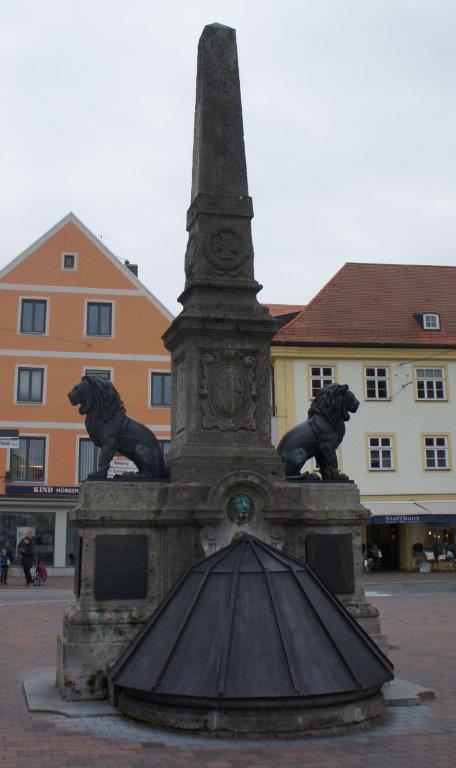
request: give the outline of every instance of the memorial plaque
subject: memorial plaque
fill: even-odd
[[[306,560],[327,588],[336,594],[348,594],[354,592],[354,580],[353,547],[351,534],[311,534],[306,537]]]
[[[106,600],[141,599],[146,597],[147,593],[148,540],[146,535],[97,535],[95,543],[95,598]]]
[[[82,553],[83,538],[75,531],[74,542],[74,560],[75,564],[74,585],[74,592],[77,597],[81,596],[80,595],[81,587],[81,575]]]

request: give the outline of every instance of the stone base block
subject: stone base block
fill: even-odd
[[[387,637],[381,634],[380,618],[378,609],[366,602],[349,602],[343,601],[346,608],[357,622],[379,647],[382,652],[388,655],[388,644]]]
[[[106,698],[107,692],[107,681],[106,677],[108,669],[113,664],[125,647],[125,642],[101,642],[88,643],[78,642],[72,643],[59,636],[57,640],[57,670],[56,685],[62,697],[66,700],[97,700]]]
[[[367,698],[358,698],[354,701],[346,701],[324,706],[301,705],[294,703],[269,705],[264,703],[236,708],[235,702],[230,706],[221,706],[216,703],[184,706],[136,698],[122,690],[118,704],[122,712],[131,718],[145,722],[155,726],[198,732],[202,735],[230,737],[260,737],[266,734],[270,737],[288,737],[322,736],[340,733],[363,728],[384,711],[384,700],[381,692],[377,692]]]

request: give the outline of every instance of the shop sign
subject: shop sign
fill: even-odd
[[[19,439],[17,438],[5,437],[0,437],[0,448],[11,449],[9,448],[15,449],[19,448]]]
[[[456,523],[456,515],[452,514],[424,513],[426,514],[412,515],[373,515],[370,519],[370,524],[373,525],[390,524],[413,523],[431,523],[452,524]]]
[[[17,495],[25,495],[40,496],[44,495],[49,496],[77,496],[79,493],[79,486],[54,486],[32,485],[6,485],[6,494]]]
[[[370,523],[374,525],[383,524],[412,523],[416,523],[425,522],[433,516],[429,514],[425,514],[423,515],[373,515],[370,519]]]

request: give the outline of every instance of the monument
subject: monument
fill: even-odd
[[[191,204],[187,216],[188,243],[185,258],[185,288],[180,297],[183,309],[163,337],[172,359],[172,449],[166,463],[171,478],[147,482],[90,480],[83,485],[79,507],[71,514],[77,529],[75,602],[66,613],[58,643],[57,686],[66,699],[104,698],[107,694],[107,674],[161,601],[185,571],[245,534],[285,552],[288,559],[307,560],[321,579],[341,599],[351,617],[382,647],[378,611],[366,602],[362,585],[361,528],[370,515],[360,502],[358,488],[351,482],[289,483],[281,459],[271,443],[270,370],[269,344],[277,325],[256,298],[261,286],[255,281],[251,225],[253,207],[248,192],[235,30],[218,24],[206,26],[199,42],[195,118]],[[119,580],[116,554],[129,551],[129,573]]]

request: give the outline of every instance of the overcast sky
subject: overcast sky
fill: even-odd
[[[0,268],[72,210],[119,257],[138,263],[141,281],[174,313],[180,311],[176,299],[184,284],[185,216],[189,203],[197,40],[205,24],[217,21],[237,28],[249,186],[256,210],[253,225],[256,277],[265,287],[259,298],[273,303],[306,303],[345,261],[374,261],[456,265],[456,126],[455,87],[456,59],[456,3],[452,0],[132,0],[5,0],[0,3],[0,101],[1,105]]]

